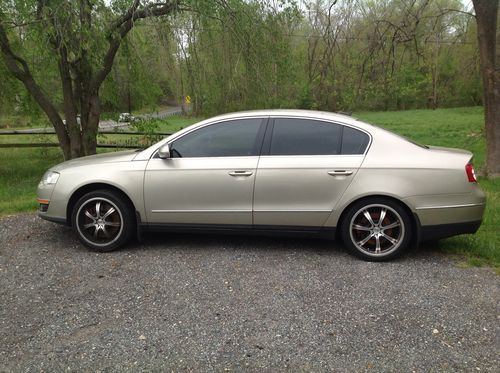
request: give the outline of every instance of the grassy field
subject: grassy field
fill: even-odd
[[[391,130],[423,144],[468,149],[474,153],[474,161],[476,169],[480,173],[484,167],[485,153],[485,143],[483,131],[483,112],[481,107],[433,110],[415,110],[400,112],[362,112],[353,114],[358,118]],[[61,152],[57,149],[32,148],[0,149],[0,215],[28,211],[36,210],[35,193],[37,184],[43,173],[51,166],[62,161]],[[479,183],[489,196],[484,222],[477,234],[460,236],[425,245],[458,256],[466,263],[475,265],[490,264],[500,271],[500,179],[488,179],[480,176]],[[195,118],[174,117],[157,123],[156,130],[163,132],[174,132],[199,120]],[[37,135],[28,137],[24,136],[0,136],[0,142],[23,142],[27,141],[38,142],[55,139]],[[99,138],[99,142],[123,141],[123,136],[109,135]]]
[[[481,173],[484,166],[485,156],[484,120],[482,107],[473,107],[471,108],[461,108],[430,110],[415,110],[392,112],[365,112],[355,113],[354,116],[365,121],[381,126],[423,144],[466,149],[473,153],[476,172]]]

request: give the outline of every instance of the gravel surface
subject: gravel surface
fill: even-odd
[[[320,240],[173,234],[147,235],[142,245],[134,244],[121,251],[104,254],[88,252],[77,240],[69,228],[46,222],[29,213],[0,219],[0,371],[57,371],[66,370],[121,371],[127,370],[244,371],[499,371],[499,278],[492,270],[481,268],[458,268],[449,258],[425,249],[408,253],[404,258],[388,263],[367,263],[349,256],[335,243]]]

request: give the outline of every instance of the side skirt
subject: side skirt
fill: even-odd
[[[322,227],[281,226],[251,225],[223,225],[201,224],[142,224],[140,229],[144,232],[165,232],[188,233],[219,234],[232,234],[275,236],[304,237],[316,237],[328,239],[335,239],[335,227],[328,228]]]

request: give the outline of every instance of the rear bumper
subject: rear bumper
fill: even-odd
[[[421,226],[420,231],[420,240],[421,242],[425,241],[436,240],[457,235],[464,234],[471,234],[476,233],[480,226],[482,222],[480,219],[475,221],[465,222],[446,224],[432,225],[426,226]]]

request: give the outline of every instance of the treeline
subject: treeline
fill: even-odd
[[[167,98],[180,99],[188,94],[191,98],[194,113],[207,115],[230,111],[260,108],[298,108],[336,111],[429,108],[474,105],[481,104],[481,87],[475,22],[460,0],[317,0],[300,3],[282,0],[193,0],[185,3],[185,7],[173,17],[144,20],[137,24],[121,45],[111,72],[101,87],[100,95],[102,111],[126,111],[158,105]],[[57,92],[61,90],[57,74],[58,65],[37,41],[18,28],[18,40],[29,53],[27,60],[34,66],[34,74],[46,91]],[[0,112],[38,113],[39,109],[20,83],[7,73],[0,61]]]

